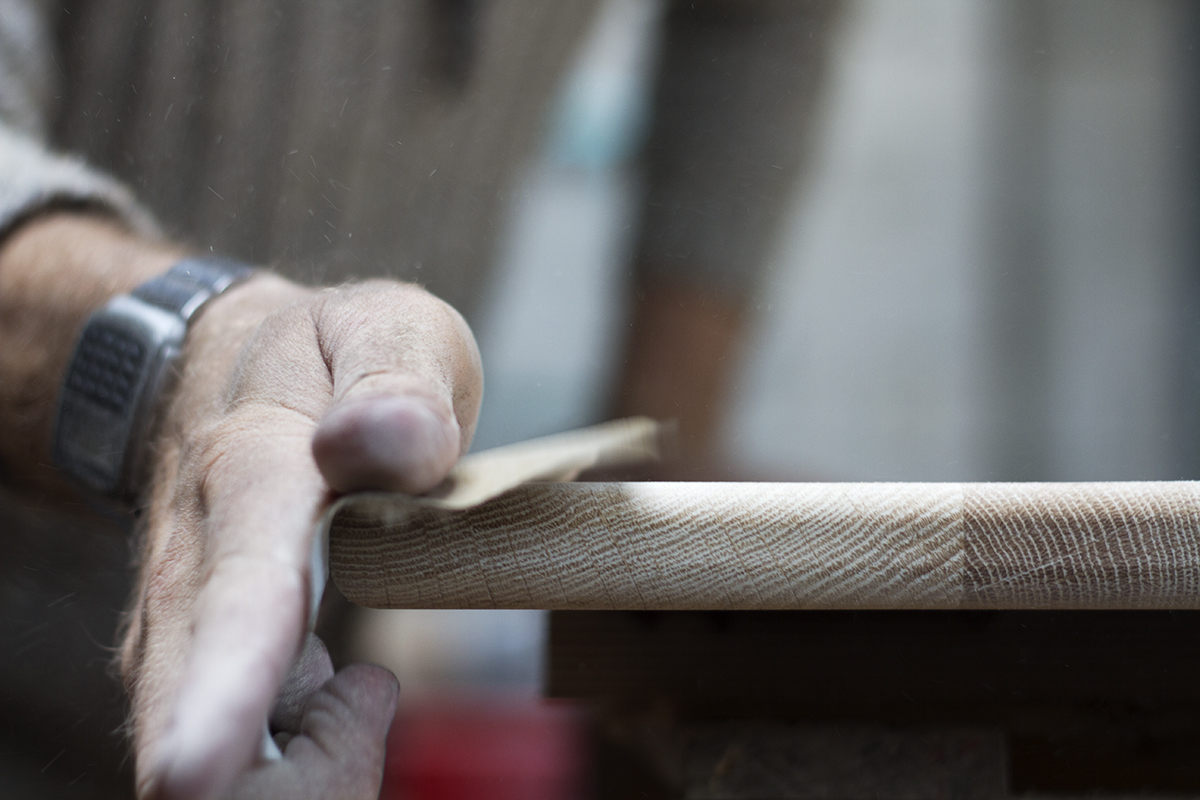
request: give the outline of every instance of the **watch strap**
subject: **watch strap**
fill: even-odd
[[[253,269],[237,261],[213,256],[188,257],[172,265],[168,271],[141,284],[131,293],[133,297],[172,313],[177,314],[188,323],[207,301],[253,275]]]

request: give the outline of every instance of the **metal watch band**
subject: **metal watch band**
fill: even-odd
[[[144,282],[129,294],[116,297],[88,318],[67,368],[52,443],[54,465],[91,490],[118,501],[133,501],[142,485],[148,466],[145,454],[162,406],[162,398],[176,378],[175,369],[189,324],[208,301],[251,276],[255,270],[241,263],[219,257],[201,256],[182,259],[163,274]]]
[[[134,289],[131,296],[169,312],[176,313],[187,323],[208,300],[249,277],[253,273],[253,269],[239,262],[215,256],[203,256],[186,258],[174,264],[168,271],[145,282]]]

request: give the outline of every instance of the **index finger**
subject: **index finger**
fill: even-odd
[[[230,441],[206,470],[201,502],[208,512],[202,526],[207,548],[202,585],[189,613],[174,621],[160,614],[160,624],[188,625],[191,636],[158,632],[167,641],[182,638],[187,652],[176,696],[161,739],[139,767],[163,796],[186,798],[211,797],[257,758],[263,724],[303,636],[309,599],[308,559],[314,523],[326,501],[327,490],[308,453],[313,421],[287,419],[275,411],[261,414],[241,414],[231,422]],[[252,435],[249,431],[260,426],[265,433]]]

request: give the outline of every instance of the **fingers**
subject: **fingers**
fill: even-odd
[[[300,731],[306,705],[311,697],[335,675],[328,652],[324,644],[316,635],[309,633],[306,638],[305,645],[300,657],[293,666],[280,690],[270,717],[270,725],[273,730],[294,734]]]
[[[313,421],[289,411],[251,409],[235,416],[213,446],[219,453],[206,468],[201,500],[208,513],[204,526],[210,556],[208,574],[192,611],[190,647],[167,726],[158,746],[143,760],[162,796],[177,798],[209,798],[251,765],[258,754],[263,724],[302,641],[308,597],[308,561],[315,520],[326,501],[326,488],[307,452]]]
[[[304,628],[285,611],[304,603],[298,582],[258,561],[229,561],[206,588],[181,685],[166,732],[148,760],[151,780],[163,797],[182,799],[212,797],[253,764],[260,750],[263,723]],[[273,609],[284,609],[283,619]]]
[[[377,792],[384,761],[386,736],[395,716],[399,687],[395,678],[386,668],[364,665],[355,665],[346,668],[309,700],[306,708],[299,738],[293,740],[285,754],[286,759],[302,761],[308,756],[315,756],[314,748],[350,772],[367,776]]]
[[[334,402],[322,419],[313,440],[313,454],[322,475],[335,491],[386,490],[420,494],[439,483],[471,441],[482,392],[482,373],[475,343],[463,319],[443,302],[412,286],[372,283],[327,298],[318,325],[334,385]]]
[[[345,668],[309,698],[300,728],[302,734],[290,739],[282,760],[265,765],[243,776],[230,792],[230,800],[265,800],[269,798],[288,798],[292,800],[335,798],[342,800],[374,800],[379,796],[386,751],[386,735],[395,715],[398,687],[394,677],[382,668],[359,665]]]

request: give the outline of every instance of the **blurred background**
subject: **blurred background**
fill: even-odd
[[[827,39],[802,133],[794,137],[795,169],[734,341],[726,383],[711,399],[718,411],[712,447],[724,478],[766,480],[1032,481],[1180,479],[1197,477],[1197,300],[1197,12],[1184,1],[853,0],[837,4],[817,28]],[[477,329],[488,383],[475,450],[597,422],[610,414],[638,299],[632,277],[646,180],[643,147],[652,119],[666,5],[655,0],[606,0],[556,96],[540,153],[525,169],[502,239],[498,266]],[[541,684],[545,615],[539,612],[407,612],[370,612],[360,632],[361,652],[395,669],[410,699],[462,690],[536,695]]]
[[[1196,216],[1193,11],[1180,2],[958,2],[926,0],[903,4],[853,0],[828,24],[829,54],[811,121],[812,141],[797,141],[806,161],[775,234],[720,429],[725,456],[759,474],[829,480],[1112,480],[1181,478],[1190,475],[1196,458],[1193,341]],[[486,315],[477,330],[485,355],[487,394],[476,450],[596,421],[605,414],[628,309],[631,238],[639,195],[638,144],[644,133],[662,5],[651,0],[609,0],[561,89],[541,158],[529,167],[511,220]]]

